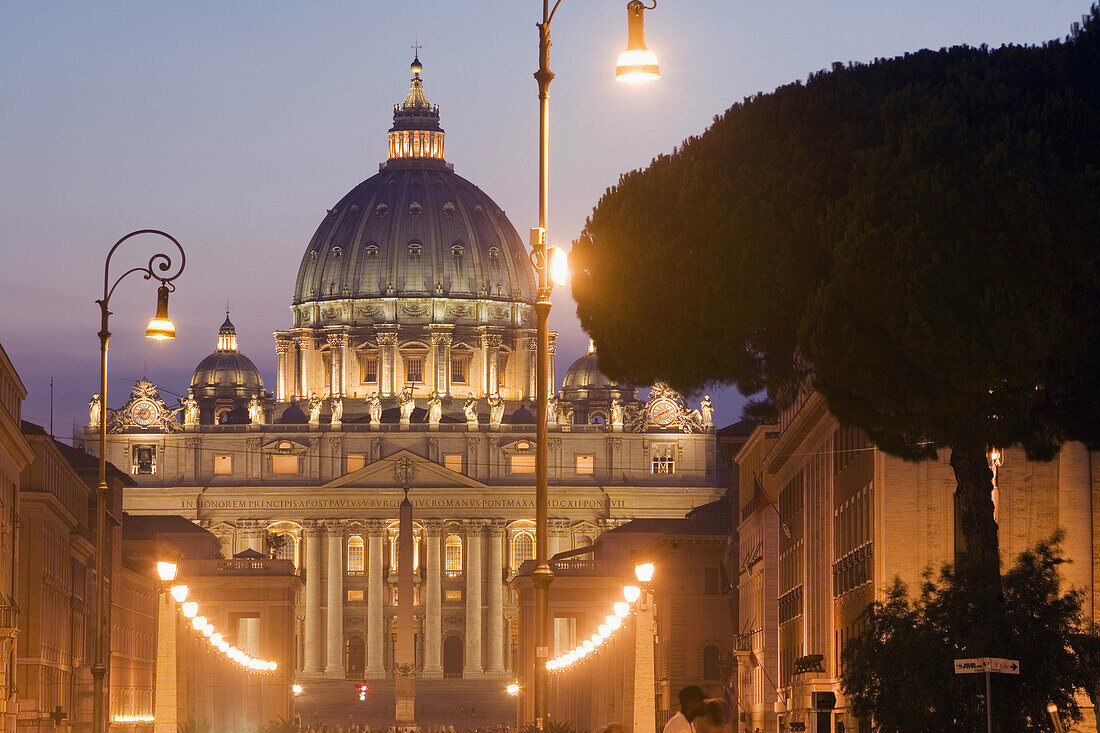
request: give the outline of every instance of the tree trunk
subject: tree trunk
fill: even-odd
[[[994,517],[994,507],[992,499],[993,475],[988,463],[985,448],[979,444],[953,445],[950,462],[956,477],[956,565],[960,576],[966,576],[969,581],[985,588],[995,598],[999,596],[1001,589],[998,527]]]

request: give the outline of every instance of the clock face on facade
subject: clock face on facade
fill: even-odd
[[[152,400],[146,399],[140,399],[133,402],[130,407],[130,419],[132,423],[141,427],[149,427],[153,425],[157,422],[159,411],[157,406]]]
[[[661,427],[667,427],[675,423],[680,413],[679,405],[672,399],[665,397],[660,397],[649,404],[650,420],[654,425]]]

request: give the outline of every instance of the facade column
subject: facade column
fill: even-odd
[[[305,655],[303,675],[307,677],[321,676],[323,670],[322,659],[321,632],[322,576],[321,559],[321,538],[322,528],[319,522],[306,520],[304,530],[305,552],[306,559],[305,566],[306,573],[305,582]]]
[[[379,331],[376,335],[379,352],[379,366],[380,394],[385,395],[394,395],[396,391],[396,361],[397,331]]]
[[[280,402],[288,402],[294,390],[293,380],[294,376],[292,367],[293,341],[284,337],[276,337],[277,365],[277,382],[276,399]]]
[[[298,380],[298,384],[296,392],[299,397],[308,397],[310,385],[310,369],[315,350],[312,337],[306,336],[301,336],[297,339],[298,347]]]
[[[331,385],[330,394],[334,396],[344,396],[346,387],[346,370],[347,355],[350,339],[348,332],[328,333],[327,340],[332,353],[330,381]]]
[[[344,611],[343,522],[331,520],[324,523],[327,531],[328,547],[327,601],[327,664],[325,670],[325,677],[343,679],[345,675],[344,668],[343,609]]]
[[[465,648],[463,678],[471,678],[479,677],[483,674],[482,663],[482,563],[481,556],[483,520],[470,520],[465,523],[466,531],[466,568]]]
[[[503,539],[505,531],[505,524],[503,520],[492,520],[489,525],[488,572],[487,648],[486,671],[487,675],[500,676],[504,673],[503,658]]]
[[[434,330],[431,334],[431,342],[433,355],[434,375],[434,381],[433,388],[441,395],[450,396],[451,376],[451,362],[450,351],[453,340],[453,333]]]
[[[480,340],[485,362],[484,377],[485,395],[499,394],[500,381],[499,376],[499,351],[503,341],[502,335],[498,333],[483,333]]]
[[[428,678],[441,678],[443,673],[441,661],[441,538],[443,522],[437,519],[424,520],[425,533],[427,573],[425,594],[424,649],[423,677]]]
[[[369,678],[379,678],[384,676],[383,651],[383,641],[385,637],[383,606],[383,570],[382,561],[384,520],[372,519],[366,522],[368,540],[367,605],[367,661],[365,674]]]

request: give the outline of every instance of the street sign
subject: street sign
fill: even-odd
[[[956,674],[982,673],[987,672],[1006,674],[1020,674],[1019,660],[1015,660],[999,658],[974,658],[972,659],[954,659],[954,670]]]
[[[1006,674],[1020,674],[1019,660],[1014,660],[998,658],[988,658],[990,672]]]

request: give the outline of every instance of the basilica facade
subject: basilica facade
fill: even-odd
[[[153,383],[143,379],[116,410],[94,401],[90,410],[108,409],[108,459],[137,482],[123,497],[128,514],[181,514],[218,536],[224,557],[259,554],[291,560],[305,583],[297,604],[296,671],[298,679],[386,679],[393,675],[398,506],[406,491],[414,507],[414,597],[418,678],[512,678],[518,634],[508,580],[533,555],[535,458],[535,284],[527,248],[499,206],[446,162],[438,108],[426,100],[419,61],[414,61],[408,97],[394,109],[387,162],[328,211],[302,256],[293,290],[290,326],[274,334],[277,382],[269,393],[254,363],[241,353],[229,314],[216,335],[216,350],[200,362],[180,405],[165,405]],[[722,495],[709,398],[691,408],[672,390],[657,384],[642,401],[633,386],[614,383],[600,372],[593,348],[551,384],[549,553],[588,548],[600,534],[635,518],[678,518]],[[556,619],[556,645],[564,650],[575,644],[568,619]],[[88,450],[97,450],[94,422],[75,436]]]

